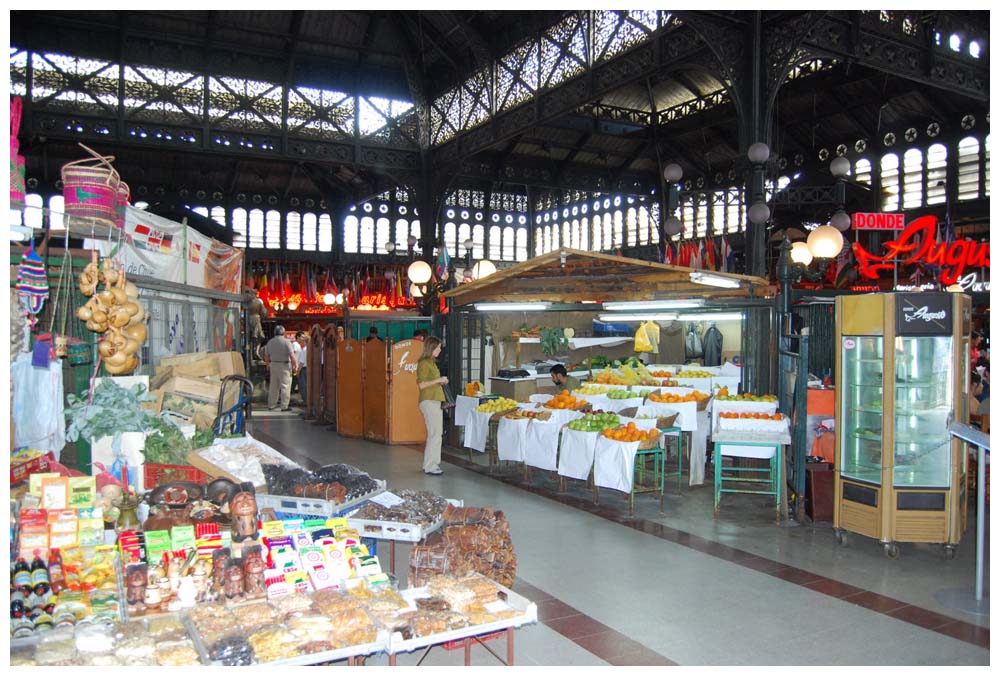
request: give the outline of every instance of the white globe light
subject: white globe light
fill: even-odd
[[[431,266],[426,262],[422,260],[417,260],[410,264],[407,273],[409,280],[415,284],[425,284],[430,281],[432,274]]]
[[[757,142],[749,146],[747,154],[750,161],[756,164],[761,164],[766,163],[770,155],[770,149],[765,143]]]
[[[408,246],[411,248],[415,246],[417,242],[417,237],[412,235],[410,237],[409,235],[407,242],[408,242]]]
[[[414,285],[411,289],[411,293],[412,297],[417,298],[423,297],[423,294],[419,286]]]
[[[677,235],[683,230],[683,224],[679,219],[673,216],[669,216],[664,222],[664,232],[669,236]]]
[[[806,242],[796,242],[792,244],[790,255],[791,259],[794,263],[800,263],[803,265],[809,265],[813,259],[813,256]]]
[[[843,177],[848,175],[850,171],[850,161],[844,157],[835,157],[830,164],[830,172],[836,177]]]
[[[326,293],[323,297],[323,301],[325,305],[332,305],[336,303],[336,296],[331,293]]]
[[[295,301],[289,301],[287,305],[288,310],[293,311],[297,310],[299,306],[299,303]]]
[[[770,210],[766,203],[762,202],[757,202],[750,207],[748,211],[748,217],[751,222],[757,224],[765,223],[770,218]]]
[[[343,304],[345,298],[343,293],[338,293],[334,298],[335,303],[338,304]]]
[[[479,280],[496,272],[496,267],[490,260],[483,260],[476,263],[473,268],[473,279]]]
[[[833,214],[830,220],[830,225],[837,229],[838,231],[843,232],[847,231],[851,225],[851,218],[844,210],[839,210]]]
[[[808,248],[815,258],[827,259],[831,259],[837,256],[842,250],[844,241],[843,235],[836,228],[826,225],[817,228],[811,232],[807,239]]]
[[[395,244],[392,242],[387,242],[384,246],[384,250],[388,253],[392,253],[395,249]]]
[[[683,177],[683,169],[677,163],[672,163],[664,167],[663,174],[665,180],[671,183],[679,182]]]
[[[467,251],[469,251],[473,248],[474,244],[472,239],[465,239],[462,244],[463,248]]]

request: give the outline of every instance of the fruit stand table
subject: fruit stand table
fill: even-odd
[[[713,435],[715,476],[714,487],[714,516],[719,517],[721,493],[742,493],[768,495],[773,495],[775,499],[776,523],[780,523],[782,512],[781,506],[783,451],[784,446],[791,443],[790,434],[786,423],[784,432],[762,432],[727,430],[715,430]],[[734,468],[738,475],[723,476],[723,456],[762,459],[769,459],[769,466],[765,468]],[[761,486],[760,490],[730,487],[735,484],[749,484]],[[748,478],[743,475],[748,473],[754,475],[765,474],[765,478]]]

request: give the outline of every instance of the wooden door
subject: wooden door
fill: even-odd
[[[305,417],[308,419],[320,417],[322,397],[322,388],[323,374],[322,369],[325,341],[324,330],[320,325],[316,324],[311,327],[307,351],[306,364],[306,387],[307,395]]]
[[[328,325],[323,329],[324,339],[323,347],[322,384],[322,398],[318,416],[326,422],[336,424],[337,380],[337,337],[335,325]]]
[[[419,341],[404,340],[392,345],[390,362],[391,372],[389,387],[389,444],[409,444],[424,443],[426,439],[426,429],[418,403],[419,392],[416,379],[416,368],[422,351],[423,343]]]
[[[363,345],[359,341],[348,339],[337,343],[336,415],[337,430],[343,437],[364,437],[363,377]]]
[[[366,439],[383,443],[387,442],[388,402],[388,379],[387,344],[381,340],[371,340],[364,343],[364,375],[363,379],[364,435]]]

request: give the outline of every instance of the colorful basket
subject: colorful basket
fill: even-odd
[[[95,219],[117,227],[120,220],[123,224],[124,208],[119,206],[122,198],[121,188],[122,182],[118,173],[111,164],[115,156],[103,156],[82,144],[78,144],[93,156],[70,162],[63,166],[61,172],[63,183],[64,208],[66,216]],[[125,185],[125,196],[129,188]]]

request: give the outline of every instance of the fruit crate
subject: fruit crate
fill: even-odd
[[[149,490],[159,485],[167,483],[183,481],[204,484],[213,479],[200,469],[189,465],[175,465],[151,463],[144,463],[143,468],[144,489]]]

